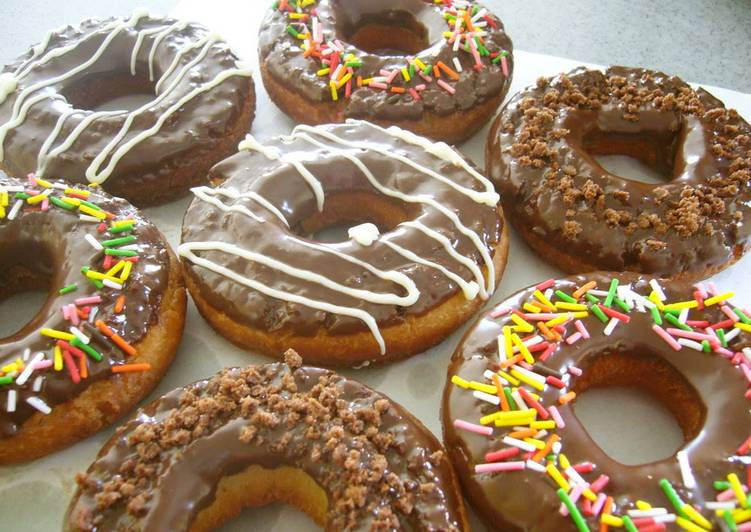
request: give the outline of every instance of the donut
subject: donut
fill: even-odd
[[[373,2],[341,2],[330,0],[295,2],[280,0],[270,9],[262,23],[259,36],[259,61],[263,82],[270,97],[283,111],[297,122],[313,125],[340,122],[348,118],[362,119],[385,126],[395,125],[421,135],[451,143],[459,143],[473,135],[497,110],[510,87],[513,67],[512,43],[499,19],[476,2],[434,2],[430,0],[392,0]]]
[[[438,440],[403,407],[357,381],[320,368],[303,366],[300,356],[289,350],[281,363],[221,370],[216,376],[173,391],[145,407],[106,443],[86,473],[77,476],[78,487],[64,521],[64,530],[213,530],[243,510],[277,501],[294,505],[328,530],[469,530],[456,478]]]
[[[486,145],[487,173],[501,194],[505,208],[519,233],[544,260],[570,273],[603,270],[638,272],[685,280],[703,279],[736,262],[749,247],[749,209],[751,170],[751,126],[735,111],[724,108],[723,103],[701,88],[695,90],[678,78],[643,69],[612,67],[604,72],[580,68],[556,77],[539,80],[537,84],[513,96],[493,123]],[[663,175],[666,182],[654,185],[630,180],[607,172],[593,156],[615,154],[634,157]]]
[[[210,167],[232,153],[247,131],[254,116],[255,96],[251,72],[242,66],[224,41],[200,25],[158,17],[137,10],[130,18],[94,19],[53,31],[0,73],[0,168],[19,178],[33,172],[40,178],[64,178],[72,183],[98,184],[112,194],[142,206],[164,203],[188,192],[191,186],[203,183]],[[148,94],[154,97],[130,110],[103,110],[98,107],[116,97]]]
[[[420,352],[444,339],[484,303],[494,290],[505,266],[508,248],[505,225],[493,185],[453,149],[442,143],[436,144],[393,126],[387,129],[354,119],[344,124],[296,127],[290,136],[273,139],[265,146],[250,136],[241,144],[239,153],[216,165],[210,173],[211,182],[222,183],[217,188],[197,187],[183,222],[182,242],[178,249],[186,275],[186,284],[201,314],[218,332],[239,346],[274,357],[292,347],[309,363],[328,366],[355,366],[388,362]],[[319,230],[348,223],[350,240],[332,243],[318,239]]]
[[[0,300],[30,290],[49,290],[49,294],[39,312],[17,332],[0,340],[0,465],[35,459],[86,438],[122,416],[152,390],[171,364],[179,343],[185,319],[186,299],[180,264],[158,229],[125,200],[114,198],[96,188],[70,187],[63,182],[31,177],[26,182],[0,174]]]
[[[637,274],[600,272],[544,282],[515,293],[481,319],[467,333],[451,359],[441,407],[445,446],[468,499],[491,529],[503,530],[603,530],[665,530],[732,529],[751,518],[747,495],[751,415],[748,406],[751,371],[751,311],[731,304],[732,293],[720,293],[713,284],[692,286],[684,281],[660,282]],[[684,433],[685,445],[671,457],[639,465],[624,465],[607,455],[594,441],[575,413],[576,398],[594,387],[634,386],[653,396],[671,412]]]

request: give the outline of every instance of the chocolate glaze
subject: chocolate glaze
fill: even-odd
[[[223,41],[214,41],[201,59],[202,45],[187,51],[178,59],[184,47],[198,43],[206,37],[216,38],[202,26],[192,23],[172,30],[158,42],[151,64],[148,59],[159,30],[170,28],[177,20],[144,15],[136,23],[121,29],[96,61],[87,68],[45,88],[50,97],[30,107],[26,120],[8,132],[4,142],[5,154],[2,166],[9,174],[21,177],[31,172],[39,172],[38,157],[44,143],[52,133],[61,116],[76,109],[65,121],[51,149],[57,146],[92,113],[91,107],[77,108],[81,104],[94,106],[111,96],[155,92],[155,97],[164,93],[188,63],[197,60],[165,99],[146,110],[137,117],[127,134],[116,144],[115,149],[152,127],[167,110],[196,89],[210,82],[219,74],[238,67],[238,59]],[[128,191],[162,182],[168,188],[171,172],[200,157],[209,158],[252,97],[253,81],[248,75],[234,75],[188,101],[168,119],[156,134],[140,142],[123,156],[104,185],[106,189],[127,197]],[[51,33],[40,54],[33,48],[4,69],[4,73],[21,73],[33,57],[36,62],[46,54],[76,43],[81,43],[74,50],[36,66],[18,81],[18,87],[0,105],[0,124],[7,124],[19,94],[36,83],[66,75],[89,59],[112,33],[106,26],[121,19],[87,20],[75,27],[69,26]],[[43,177],[60,178],[87,184],[86,171],[94,159],[123,127],[129,110],[98,117],[92,124],[84,129],[69,148],[48,160]],[[141,31],[145,32],[135,59],[135,75],[131,73],[131,57]],[[172,66],[176,62],[172,71],[156,91],[155,84]],[[149,80],[149,64],[153,66],[153,82]]]
[[[733,472],[742,473],[744,465],[732,459],[737,447],[747,438],[751,414],[744,398],[747,384],[740,370],[722,357],[686,348],[676,352],[651,330],[652,322],[650,313],[630,312],[631,323],[618,325],[610,337],[602,333],[604,327],[595,317],[585,320],[592,339],[578,341],[572,345],[562,344],[544,365],[558,372],[573,364],[583,370],[583,376],[571,379],[571,388],[577,390],[577,379],[587,379],[587,368],[601,357],[622,354],[642,360],[659,359],[679,372],[697,393],[706,414],[695,435],[683,448],[688,456],[698,487],[691,491],[684,488],[678,463],[674,456],[656,462],[633,466],[622,465],[606,455],[591,438],[575,413],[575,402],[558,407],[567,427],[557,430],[563,445],[562,450],[573,464],[588,461],[596,465],[594,475],[605,474],[611,478],[605,492],[614,497],[619,513],[635,508],[637,498],[674,511],[658,485],[659,478],[668,478],[686,503],[700,503],[714,499],[716,492],[711,483]],[[445,443],[470,501],[487,521],[500,529],[537,530],[574,530],[572,519],[559,515],[560,500],[556,494],[557,485],[545,474],[528,470],[490,474],[474,474],[474,465],[485,462],[484,454],[505,447],[501,441],[507,430],[495,428],[492,438],[454,429],[453,420],[460,419],[474,422],[487,413],[487,403],[474,399],[471,393],[448,382],[444,392],[442,413]],[[487,314],[469,330],[452,358],[447,374],[484,382],[483,372],[498,361],[497,338],[509,318],[491,319]],[[589,280],[598,281],[598,288],[606,290],[612,277],[619,277],[621,284],[630,283],[637,293],[643,294],[651,291],[645,278],[632,275],[595,273],[556,281],[555,287],[569,294]],[[688,284],[672,283],[663,286],[670,302],[692,299],[693,288]],[[534,286],[513,295],[498,306],[518,309],[531,298]],[[560,390],[549,385],[541,394],[543,406],[558,405]],[[712,322],[727,318],[717,310],[705,314]],[[588,524],[595,530],[599,522],[589,517]],[[733,350],[741,349],[743,340],[731,344]],[[697,405],[682,405],[675,408],[686,410]]]
[[[429,0],[391,0],[374,2],[365,0],[322,0],[316,3],[316,10],[323,29],[324,41],[339,39],[342,43],[345,54],[352,53],[362,60],[362,66],[355,71],[365,79],[380,75],[380,69],[400,69],[408,65],[406,53],[391,50],[383,55],[366,52],[347,42],[347,38],[337,28],[356,28],[369,20],[391,19],[384,24],[407,28],[410,17],[425,28],[430,47],[413,55],[427,64],[434,64],[440,60],[453,69],[453,57],[459,57],[463,70],[459,81],[450,83],[457,91],[452,96],[435,83],[428,83],[418,102],[407,93],[402,95],[353,85],[351,98],[344,101],[344,117],[387,120],[420,120],[427,113],[442,115],[463,111],[497,96],[505,94],[511,84],[512,60],[512,42],[505,32],[502,22],[492,13],[488,13],[498,28],[487,27],[486,46],[491,52],[508,51],[509,77],[504,76],[500,65],[484,61],[485,67],[479,72],[473,69],[474,61],[469,53],[452,51],[452,46],[442,35],[450,29],[440,12],[442,7]],[[270,8],[262,24],[259,39],[259,56],[261,62],[276,80],[297,92],[303,101],[313,104],[332,101],[328,76],[317,76],[321,61],[305,57],[300,40],[291,37],[287,30],[289,23],[286,13]],[[417,75],[412,81],[405,83],[397,82],[399,86],[412,87],[426,82]]]
[[[224,181],[220,188],[243,192],[254,191],[281,210],[289,223],[289,228],[259,204],[249,199],[224,200],[226,204],[244,206],[265,219],[263,224],[236,212],[227,213],[198,198],[194,199],[185,215],[182,233],[183,245],[199,241],[229,242],[299,268],[321,273],[346,286],[384,293],[399,293],[400,287],[336,256],[303,246],[300,241],[311,241],[301,228],[304,221],[317,213],[315,196],[294,166],[269,159],[257,151],[242,151],[217,165],[211,172],[211,179]],[[386,271],[398,271],[413,279],[420,293],[419,299],[409,307],[372,303],[219,251],[199,252],[201,256],[266,285],[319,300],[364,310],[372,315],[380,326],[403,322],[407,316],[426,313],[461,290],[455,283],[438,270],[411,261],[385,245],[384,240],[398,244],[421,257],[438,263],[468,281],[475,279],[469,269],[447,253],[440,243],[413,228],[399,225],[393,228],[382,228],[382,235],[371,245],[366,247],[352,241],[326,245],[337,251],[359,259]],[[297,335],[313,335],[322,328],[333,334],[346,334],[367,329],[361,320],[268,297],[184,259],[185,270],[199,285],[202,297],[238,321],[269,332],[287,328]],[[405,212],[407,218],[416,220],[448,237],[456,251],[482,267],[483,261],[477,248],[468,237],[458,231],[450,219],[432,206],[386,198],[371,185],[358,167],[341,155],[299,139],[276,138],[268,142],[270,149],[279,149],[284,156],[299,159],[322,184],[325,197],[363,193],[382,201],[388,200]],[[495,207],[482,204],[403,163],[370,150],[349,148],[371,171],[381,185],[409,194],[422,194],[431,197],[457,214],[465,226],[477,233],[484,246],[491,250],[500,241],[503,223]],[[317,126],[316,131],[333,133],[345,139],[363,142],[409,158],[470,189],[482,191],[482,185],[462,168],[434,156],[415,146],[362,122]],[[313,138],[330,146],[335,144],[318,134],[312,134]],[[366,218],[352,222],[372,221]]]
[[[699,274],[706,269],[717,269],[743,252],[751,235],[747,219],[751,205],[751,126],[733,110],[726,110],[722,103],[703,89],[693,90],[679,78],[642,69],[611,67],[604,73],[582,68],[545,80],[515,95],[506,105],[493,126],[487,142],[487,168],[514,223],[577,263],[583,260],[604,270],[627,270],[671,276],[683,272]],[[594,159],[591,153],[624,153],[639,158],[667,176],[669,181],[659,186],[627,180],[606,172]]]
[[[360,383],[319,368],[300,367],[298,362],[290,366],[280,363],[222,370],[218,375],[174,391],[148,405],[114,435],[79,482],[81,487],[72,501],[65,524],[65,530],[188,530],[202,510],[212,503],[219,480],[254,465],[270,468],[285,466],[301,469],[315,480],[328,495],[327,530],[405,529],[422,530],[460,530],[465,522],[452,471],[435,437],[400,406]],[[180,443],[171,438],[180,427],[192,428],[196,413],[215,408],[220,410]],[[124,482],[137,484],[136,491],[122,491],[123,497],[112,502],[99,495],[115,489]],[[159,453],[145,455],[144,440],[158,446]],[[155,467],[154,473],[134,479],[134,471]],[[131,503],[136,496],[147,502],[136,513]],[[361,496],[356,506],[348,506],[347,498]]]
[[[43,327],[67,332],[71,324],[63,318],[60,308],[80,298],[98,295],[102,297],[97,317],[132,345],[144,337],[158,318],[161,295],[168,285],[169,257],[166,243],[156,227],[142,217],[135,207],[123,200],[91,188],[90,201],[119,218],[137,220],[133,233],[137,238],[139,261],[134,266],[123,291],[116,291],[106,287],[99,291],[81,274],[84,265],[100,271],[102,255],[83,238],[87,234],[103,239],[96,231],[96,224],[79,220],[78,215],[53,206],[45,213],[39,207],[25,204],[15,220],[0,219],[0,240],[5,251],[0,259],[0,285],[14,283],[19,272],[29,272],[35,278],[49,278],[49,296],[36,316],[20,330],[9,337],[0,339],[0,366],[4,366],[23,356],[25,350],[30,350],[32,356],[41,351],[51,360],[55,341],[39,333]],[[36,396],[44,400],[50,407],[73,399],[96,380],[121,378],[111,373],[111,366],[125,361],[125,355],[110,343],[105,344],[92,340],[92,344],[104,357],[100,363],[89,360],[89,378],[75,385],[66,369],[58,372],[51,369],[36,372],[22,387],[15,384],[0,386],[0,438],[10,438],[20,430],[23,423],[37,411],[26,403],[26,397]],[[17,409],[15,413],[6,412],[7,396],[10,389],[18,390]],[[0,174],[0,188],[27,184]],[[123,293],[127,302],[121,315],[113,311],[115,300]],[[66,295],[58,295],[58,289],[76,282],[78,290]],[[45,376],[40,392],[31,391],[36,375]]]

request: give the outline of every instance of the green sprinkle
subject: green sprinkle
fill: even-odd
[[[666,314],[668,314],[672,315],[677,318],[678,318],[681,312],[680,310],[666,310],[662,311]]]
[[[288,25],[286,30],[287,30],[288,33],[294,37],[297,38],[299,37],[299,33],[290,25]]]
[[[410,78],[414,78],[415,74],[415,67],[413,63],[410,63],[408,69],[408,71]]]
[[[108,240],[102,241],[101,244],[105,247],[111,248],[112,247],[117,247],[129,244],[137,241],[137,236],[127,236]]]
[[[563,489],[559,488],[556,493],[568,510],[573,521],[579,532],[590,532],[590,531],[585,521],[578,508]]]
[[[518,410],[518,407],[512,395],[510,390],[504,386],[503,390],[504,394],[506,397],[509,404],[510,409],[513,410]]]
[[[58,291],[59,295],[64,295],[68,294],[77,290],[77,285],[76,283],[72,283],[62,288]]]
[[[593,305],[589,307],[589,309],[598,319],[604,323],[608,323],[609,319],[608,318],[598,306]]]
[[[652,315],[654,322],[658,325],[662,325],[663,321],[659,311],[656,306],[650,308],[650,311]]]
[[[618,278],[614,278],[611,282],[607,296],[604,303],[604,306],[611,307],[614,299],[616,295],[616,291],[619,284]]]
[[[10,376],[3,376],[5,377],[0,377],[0,385],[7,385],[13,383],[14,379],[14,377]]]
[[[724,331],[723,329],[718,329],[714,332],[716,332],[718,337],[719,337],[722,347],[723,347],[727,348],[728,346]]]
[[[500,55],[492,59],[492,63],[495,64],[497,64],[501,62],[502,58]]]
[[[707,353],[711,352],[711,350],[709,342],[707,340],[703,340],[701,343],[703,351]]]
[[[27,200],[28,198],[32,197],[32,196],[23,192],[17,192],[14,196],[15,199]]]
[[[742,310],[738,308],[734,308],[733,311],[739,318],[742,323],[747,324],[751,324],[751,320]]]
[[[664,316],[667,321],[673,325],[683,330],[688,331],[692,331],[692,328],[681,322],[675,316],[670,313],[666,312]]]
[[[724,490],[730,489],[730,483],[727,481],[714,481],[713,485],[715,490],[722,491],[726,491]]]
[[[600,303],[600,299],[597,297],[589,293],[588,293],[584,295],[586,296],[585,297],[590,303],[595,304]]]
[[[578,301],[561,290],[555,290],[555,295],[560,299],[566,302],[575,304]]]
[[[345,62],[345,66],[355,68],[360,68],[362,65],[362,61],[356,59]]]
[[[78,348],[82,350],[94,360],[98,362],[102,360],[103,356],[98,352],[94,349],[88,345],[84,343],[76,337],[71,340],[71,345]]]
[[[107,248],[109,249],[105,249],[105,254],[107,255],[123,257],[131,257],[138,256],[138,252],[130,250],[111,249]]]
[[[737,525],[734,519],[730,510],[724,510],[721,515],[726,524],[728,528],[731,532],[737,532]]]
[[[74,210],[76,207],[73,205],[53,196],[48,197],[52,203],[56,206],[62,208],[66,210]]]
[[[684,518],[689,518],[682,509],[684,504],[671,484],[668,480],[663,478],[659,481],[659,485],[674,508],[677,514]]]
[[[629,532],[638,532],[637,528],[630,517],[626,515],[622,516],[622,517],[624,528]]]
[[[426,65],[422,72],[423,72],[424,75],[429,76],[432,72],[432,65],[430,64],[426,64]]]
[[[98,211],[102,211],[102,209],[97,205],[93,203],[89,202],[85,200],[79,200],[81,204]]]
[[[134,227],[135,223],[131,224],[129,224],[109,229],[109,232],[113,234],[117,234],[132,231]]]
[[[614,296],[614,301],[620,308],[626,312],[630,312],[632,309],[632,307],[622,300],[616,296],[615,298]]]
[[[500,57],[507,57],[509,56],[509,52],[505,50],[503,51],[502,51],[500,55],[502,56]]]
[[[105,287],[104,286],[103,282],[99,280],[86,277],[88,281],[93,285],[99,290],[103,289]],[[81,272],[85,277],[86,273],[91,269],[87,266],[85,266],[81,268]]]

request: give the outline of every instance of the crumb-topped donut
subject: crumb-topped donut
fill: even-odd
[[[179,263],[156,227],[144,219],[131,204],[92,188],[69,188],[67,184],[30,177],[27,182],[0,175],[0,299],[28,290],[49,289],[49,296],[35,317],[12,336],[0,339],[0,464],[29,460],[49,453],[89,436],[128,411],[155,386],[172,361],[182,334],[186,300]]]
[[[471,328],[451,360],[442,413],[446,447],[469,499],[489,526],[504,530],[595,530],[614,526],[621,530],[663,530],[668,526],[696,532],[718,526],[733,530],[751,521],[747,492],[751,417],[748,405],[751,371],[751,311],[729,303],[733,293],[719,293],[711,282],[707,287],[677,282],[664,284],[632,274],[596,273],[557,281],[552,279],[511,296]],[[647,464],[626,466],[610,458],[592,439],[572,408],[577,396],[592,387],[635,386],[653,395],[669,409],[683,430],[686,444],[673,456]]]
[[[613,67],[604,72],[582,69],[544,80],[514,96],[496,120],[488,138],[486,157],[488,174],[501,192],[504,206],[523,238],[547,261],[571,273],[596,270],[633,271],[689,280],[705,278],[735,262],[749,246],[749,210],[751,170],[751,125],[702,88],[695,90],[678,78],[642,69]],[[668,182],[656,185],[628,180],[605,171],[593,156],[612,154],[630,155],[663,174]]]
[[[263,81],[272,100],[297,122],[312,124],[342,122],[347,118],[359,118],[383,125],[396,125],[422,135],[452,143],[462,142],[478,130],[495,112],[509,89],[513,69],[512,44],[500,20],[474,1],[391,0],[374,2],[327,0],[295,2],[282,0],[275,2],[262,24],[259,39],[259,52]]]
[[[196,197],[185,215],[179,253],[183,259],[189,289],[199,310],[214,328],[237,344],[276,357],[286,346],[296,349],[307,362],[325,365],[359,365],[375,362],[388,362],[422,351],[439,342],[460,325],[492,294],[506,263],[508,241],[494,186],[454,150],[395,127],[384,129],[366,122],[350,121],[343,125],[298,126],[289,137],[276,138],[263,146],[249,136],[240,146],[241,152],[214,167],[209,177],[224,184],[214,189],[205,187],[194,189]],[[342,223],[358,224],[349,229],[350,240],[337,243],[320,242],[314,236],[318,231]]]
[[[0,77],[0,167],[18,178],[32,172],[41,178],[62,177],[74,183],[101,184],[106,191],[141,205],[163,203],[187,192],[190,187],[205,182],[205,176],[213,164],[229,155],[247,132],[254,113],[255,99],[251,71],[244,69],[226,43],[200,25],[151,16],[138,10],[128,19],[85,20],[77,27],[68,26],[48,33],[44,40],[4,69]],[[131,110],[97,110],[100,105],[117,97],[138,94],[153,94],[153,98]]]
[[[154,530],[195,531],[212,530],[240,513],[245,508],[280,501],[297,506],[327,530],[468,530],[468,525],[457,481],[439,442],[421,423],[398,404],[358,382],[319,368],[303,366],[300,356],[288,350],[283,363],[223,370],[213,377],[176,390],[149,404],[111,438],[87,472],[77,477],[79,486],[65,519],[64,530]]]

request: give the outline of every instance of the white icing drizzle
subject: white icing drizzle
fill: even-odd
[[[44,38],[43,38],[41,42],[31,48],[32,54],[29,58],[20,64],[14,71],[14,75],[18,75],[25,67],[45,52],[50,42],[52,37],[55,33],[63,31],[63,28],[56,30],[52,30],[48,31]]]
[[[154,74],[153,67],[155,54],[162,40],[175,30],[179,31],[185,28],[188,22],[183,21],[177,21],[154,38],[148,58],[149,72],[149,80],[153,82],[154,80]]]
[[[12,94],[16,89],[18,84],[18,80],[13,74],[9,73],[2,73],[0,76],[0,105],[4,102],[8,95]]]
[[[67,118],[78,111],[74,109],[68,109],[59,116],[55,126],[49,136],[45,140],[38,154],[37,161],[37,170],[46,167],[47,157],[47,153],[59,134]]]
[[[189,69],[203,59],[207,54],[209,49],[216,41],[211,35],[207,35],[194,42],[189,43],[182,47],[174,57],[172,62],[155,84],[155,92],[159,94],[162,83],[169,78],[180,62],[187,53],[195,49],[202,48],[198,55],[189,63],[190,67],[186,66],[181,71],[177,79],[182,79]],[[169,87],[175,87],[174,83]]]
[[[215,196],[223,196],[234,200],[245,199],[251,199],[259,203],[268,210],[272,212],[285,226],[289,227],[289,224],[282,212],[277,209],[274,205],[257,193],[253,191],[242,193],[234,189],[228,188],[218,188],[214,189],[203,186],[190,189],[195,196],[213,205],[226,212],[238,212],[243,214],[260,223],[267,221],[258,216],[242,205],[236,205],[228,206]]]
[[[379,237],[380,232],[377,226],[372,223],[366,223],[348,228],[348,237],[361,245],[366,247],[372,245],[375,240]]]
[[[280,162],[294,166],[313,191],[316,199],[317,208],[320,213],[323,210],[325,195],[320,181],[311,173],[307,169],[301,162],[293,157],[286,155],[282,155],[280,151],[271,149],[258,143],[252,135],[247,135],[245,140],[240,143],[238,147],[241,151],[258,151],[268,158],[274,160],[279,160]]]

